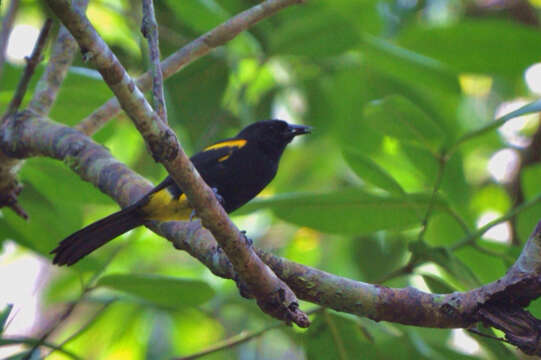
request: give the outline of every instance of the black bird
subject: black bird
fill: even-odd
[[[217,142],[194,155],[191,160],[206,183],[215,190],[225,210],[231,212],[242,206],[260,193],[276,174],[281,156],[285,148],[295,136],[310,133],[310,127],[290,124],[281,120],[267,120],[254,123],[246,127],[234,137]],[[51,253],[55,254],[53,263],[60,265],[71,265],[114,238],[150,220],[168,221],[189,219],[193,211],[184,193],[171,178],[167,178],[137,202],[115,213],[93,223],[65,238]]]

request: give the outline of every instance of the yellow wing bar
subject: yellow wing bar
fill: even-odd
[[[217,143],[206,148],[203,150],[205,151],[223,148],[226,147],[234,147],[241,148],[246,145],[247,140],[241,139],[237,139],[235,140],[229,140]]]

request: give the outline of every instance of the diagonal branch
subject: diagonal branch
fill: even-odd
[[[36,87],[33,97],[28,106],[28,109],[42,115],[47,115],[52,107],[62,83],[67,74],[74,57],[75,52],[77,49],[77,43],[66,28],[62,26],[59,31],[47,66]],[[73,0],[74,6],[80,8],[84,11],[88,4],[88,0]]]
[[[97,33],[84,14],[71,6],[68,0],[46,0],[49,6],[75,38],[88,59],[95,65],[105,81],[116,96],[123,109],[131,119],[143,137],[155,160],[162,163],[174,180],[184,192],[206,228],[210,230],[227,255],[242,283],[246,285],[262,310],[279,319],[294,322],[303,327],[309,326],[308,317],[299,309],[296,296],[259,258],[246,241],[244,236],[231,221],[211,190],[204,182],[183,150],[174,133],[154,112],[139,89],[107,45]]]
[[[164,97],[163,80],[163,76],[161,68],[159,44],[158,27],[155,16],[154,9],[153,0],[143,0],[143,17],[141,30],[145,38],[147,38],[149,46],[152,79],[153,105],[160,119],[167,123],[167,115]]]
[[[355,281],[290,261],[259,250],[258,254],[273,271],[295,291],[299,298],[336,310],[370,318],[377,321],[390,321],[415,326],[446,328],[469,328],[480,321],[505,331],[507,340],[527,353],[541,355],[541,348],[538,344],[541,333],[541,322],[528,314],[523,308],[541,295],[541,222],[526,244],[519,258],[503,278],[468,292],[457,292],[445,295],[430,294],[411,288],[392,288]],[[9,150],[12,157],[47,156],[62,160],[69,158],[69,164],[75,172],[123,205],[131,203],[139,198],[152,187],[149,183],[113,158],[107,150],[79,132],[25,112],[9,122],[10,131],[0,132],[0,149]],[[234,279],[236,275],[229,260],[219,249],[213,236],[197,222],[168,222],[151,224],[150,229],[172,241],[176,248],[185,250],[205,264],[214,274],[226,278]]]
[[[0,81],[2,77],[6,54],[6,49],[9,36],[11,32],[15,17],[19,4],[20,0],[11,0],[10,4],[2,21],[2,28],[0,34]]]
[[[205,55],[215,48],[223,45],[234,38],[240,33],[258,22],[273,15],[285,7],[304,2],[306,0],[267,0],[251,8],[240,13],[194,40],[171,55],[163,61],[161,65],[164,79],[168,78],[195,60]],[[88,135],[92,135],[97,131],[110,119],[118,114],[121,109],[119,102],[116,98],[112,98],[86,118],[82,120],[76,128]],[[151,87],[151,78],[150,71],[137,78],[137,86],[143,91],[148,91]]]
[[[26,58],[27,63],[14,95],[3,118],[2,122],[8,117],[14,114],[19,108],[25,95],[28,85],[37,65],[38,65],[42,58],[42,54],[52,25],[52,19],[47,19],[43,25],[33,50],[31,56]]]
[[[11,159],[0,151],[0,208],[7,206],[13,210],[20,217],[27,219],[28,215],[18,203],[17,198],[22,189],[22,186],[17,179],[17,173],[22,163],[15,159]],[[0,126],[4,124],[8,118],[12,116],[17,112],[26,92],[28,85],[36,67],[41,60],[42,55],[52,24],[52,19],[47,19],[44,24],[34,47],[31,56],[26,59],[27,61],[23,74],[18,84],[17,88],[5,113],[0,120]]]

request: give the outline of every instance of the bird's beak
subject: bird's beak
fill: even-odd
[[[307,134],[311,133],[312,128],[310,126],[298,125],[290,124],[289,123],[288,128],[289,135],[294,137],[300,135]]]

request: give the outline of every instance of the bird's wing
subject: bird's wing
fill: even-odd
[[[200,152],[194,155],[190,159],[198,171],[203,176],[202,172],[213,167],[216,164],[223,162],[233,154],[237,150],[245,146],[247,140],[235,138],[229,138],[221,141],[207,147]],[[173,179],[168,175],[164,180],[149,192],[147,196],[157,192],[174,184]],[[174,195],[180,196],[183,192],[178,188],[178,194]]]

